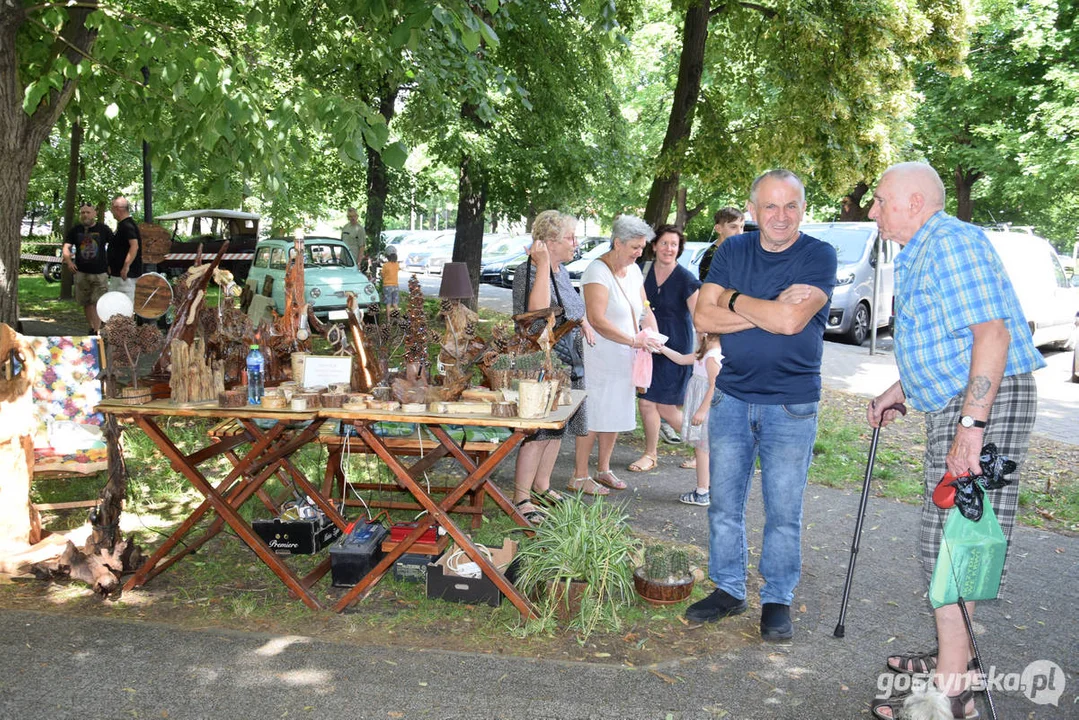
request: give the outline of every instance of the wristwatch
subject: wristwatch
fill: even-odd
[[[985,421],[976,420],[976,419],[969,415],[964,415],[959,418],[959,424],[966,428],[985,428],[987,424]]]

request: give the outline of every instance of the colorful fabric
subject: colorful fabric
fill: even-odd
[[[66,454],[58,452],[49,446],[48,423],[65,421],[98,426],[103,425],[104,417],[94,409],[102,401],[100,347],[97,337],[67,337],[51,336],[27,338],[42,368],[41,379],[34,384],[32,392],[35,420],[34,444],[35,450],[35,472],[65,472],[92,473],[105,469],[107,457],[105,442],[99,442],[77,452]]]
[[[898,255],[895,262],[895,354],[906,398],[915,409],[936,413],[965,388],[969,380],[973,334],[970,326],[1002,318],[1011,336],[1004,376],[1013,376],[1032,372],[1045,364],[1035,348],[1017,295],[998,255],[982,230],[938,211],[922,227]]]

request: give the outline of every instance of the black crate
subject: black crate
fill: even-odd
[[[354,587],[384,556],[381,547],[382,540],[388,535],[388,530],[380,523],[372,523],[356,522],[350,533],[341,538],[341,540],[330,548],[332,585],[336,587]]]
[[[498,607],[504,595],[489,577],[485,575],[478,578],[463,577],[451,573],[446,564],[451,552],[447,553],[427,565],[426,588],[428,598],[436,598],[456,602],[475,604],[485,603],[493,607]],[[515,559],[518,542],[506,539],[502,548],[492,548],[493,561],[496,566],[506,562],[510,562],[503,573],[511,583],[515,581],[517,570],[517,563],[510,561]]]
[[[317,518],[283,521],[278,519],[264,520],[254,520],[252,524],[254,530],[276,554],[284,555],[297,554],[314,554],[331,543],[340,536],[341,531],[325,514],[319,513]]]

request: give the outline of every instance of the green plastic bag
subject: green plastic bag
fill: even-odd
[[[1006,541],[991,504],[987,500],[981,519],[977,522],[969,520],[961,514],[956,507],[951,510],[943,529],[943,537],[929,589],[929,598],[934,608],[957,603],[960,595],[967,601],[994,599],[998,593],[1007,550]]]

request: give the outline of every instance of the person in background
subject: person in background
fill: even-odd
[[[709,622],[745,611],[748,552],[745,517],[751,482],[759,458],[765,521],[758,568],[765,581],[760,591],[761,610],[760,633],[765,641],[784,641],[794,636],[789,609],[800,578],[803,498],[816,435],[823,339],[830,298],[836,278],[837,257],[834,247],[798,230],[806,208],[804,186],[794,173],[779,168],[760,175],[750,187],[750,206],[760,230],[728,238],[717,250],[696,307],[695,322],[698,332],[722,334],[724,361],[718,377],[709,420],[710,454],[709,572],[717,590],[686,610],[687,621]]]
[[[736,208],[728,206],[721,209],[714,214],[714,230],[717,236],[712,246],[706,249],[699,266],[699,278],[702,283],[706,280],[715,252],[728,238],[744,233],[745,217],[744,213]]]
[[[656,235],[650,244],[654,261],[646,265],[644,276],[644,290],[656,319],[658,331],[668,337],[664,345],[679,354],[693,353],[695,336],[692,320],[700,283],[694,275],[677,261],[684,249],[684,237],[680,229],[672,225],[662,225],[656,229]],[[628,466],[630,472],[643,472],[655,469],[658,464],[658,445],[661,417],[677,429],[682,426],[682,405],[691,372],[690,368],[671,361],[665,354],[655,356],[650,386],[638,398],[638,406],[644,430],[645,448],[643,455]]]
[[[92,334],[99,333],[101,323],[96,307],[97,300],[108,291],[108,259],[105,251],[113,236],[111,229],[97,219],[97,211],[90,203],[84,203],[79,210],[79,223],[68,232],[62,247],[63,262],[71,271],[74,277],[74,294],[76,302],[82,306]]]
[[[399,301],[399,266],[396,249],[390,245],[387,249],[387,261],[381,265],[381,275],[383,286],[383,302],[386,307],[388,317],[398,309]]]
[[[1033,344],[1022,308],[1000,258],[982,230],[944,213],[945,190],[937,171],[925,163],[902,163],[887,169],[877,186],[869,216],[878,226],[881,237],[904,246],[895,261],[895,355],[900,379],[870,403],[866,420],[872,428],[886,425],[897,416],[896,404],[906,402],[925,413],[924,495],[920,534],[920,556],[928,580],[932,578],[941,544],[944,514],[934,504],[931,495],[946,471],[957,477],[982,474],[980,458],[985,443],[995,443],[999,453],[1019,464],[1008,485],[986,493],[1009,543],[1021,493],[1019,479],[1037,412],[1037,388],[1033,372],[1046,364]],[[934,609],[937,650],[893,655],[887,659],[887,666],[899,673],[932,673],[937,687],[948,697],[952,718],[977,718],[968,671],[973,653],[958,603]],[[897,718],[906,696],[897,695],[875,701],[870,710],[877,719],[890,720]]]
[[[628,486],[610,470],[610,461],[619,432],[632,432],[636,427],[635,388],[632,377],[634,350],[640,348],[656,352],[660,345],[638,335],[641,329],[656,330],[656,321],[644,292],[642,272],[635,262],[654,233],[647,223],[636,217],[622,215],[614,219],[610,249],[587,267],[581,279],[587,318],[596,334],[595,343],[584,346],[584,364],[589,394],[598,401],[589,405],[588,420],[589,437],[586,443],[578,446],[574,477],[569,484],[569,490],[591,494],[607,494],[607,488],[621,490]],[[599,442],[596,478],[588,475],[588,462],[594,439]]]
[[[694,490],[679,496],[681,503],[708,507],[710,503],[709,439],[708,428],[708,418],[715,389],[715,382],[722,365],[722,354],[719,334],[706,334],[701,337],[696,353],[678,354],[665,345],[661,351],[669,360],[682,365],[693,365],[693,372],[686,392],[682,428],[684,441],[694,446],[696,477],[696,485]]]
[[[584,390],[583,342],[595,342],[594,334],[585,317],[585,302],[572,286],[565,264],[573,259],[577,247],[574,218],[551,209],[537,215],[532,228],[533,242],[528,251],[528,259],[515,269],[513,289],[513,310],[515,314],[558,306],[564,311],[556,322],[581,321],[581,325],[562,336],[554,348],[560,360],[570,367],[571,387]],[[542,512],[537,505],[550,505],[564,498],[549,486],[565,431],[571,433],[579,446],[588,435],[586,402],[582,404],[562,430],[540,430],[522,443],[516,459],[514,501],[519,511],[532,523],[542,522]],[[541,326],[545,321],[539,320],[536,324]]]
[[[353,207],[349,207],[347,211],[348,224],[341,229],[341,239],[348,247],[356,263],[356,267],[359,272],[365,272],[366,256],[366,235],[364,227],[359,222],[358,211]]]
[[[109,290],[123,292],[134,302],[135,288],[135,280],[143,274],[142,259],[141,235],[137,224],[130,214],[130,203],[124,196],[118,196],[111,203],[111,213],[118,223],[112,239],[107,248],[109,271]]]

